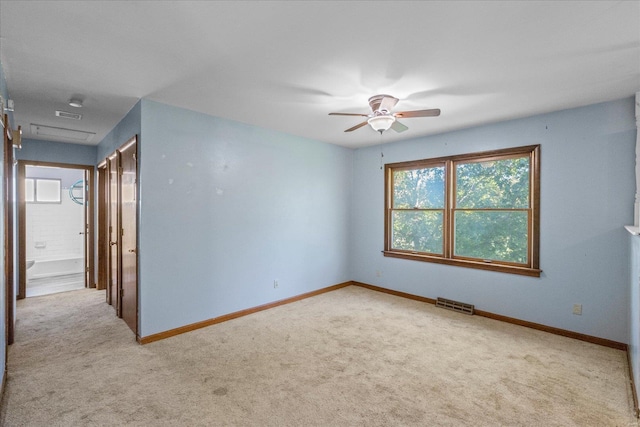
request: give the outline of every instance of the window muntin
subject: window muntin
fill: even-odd
[[[386,165],[385,210],[385,256],[391,256],[529,275],[539,277],[539,145],[510,149]]]

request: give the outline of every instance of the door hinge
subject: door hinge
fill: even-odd
[[[121,236],[124,236],[124,230],[125,229],[121,228]]]
[[[123,167],[118,167],[118,171],[119,175],[123,175]]]
[[[123,297],[124,295],[124,289],[120,289],[120,296]]]

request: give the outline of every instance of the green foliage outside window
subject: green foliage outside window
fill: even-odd
[[[527,263],[527,244],[528,240],[527,225],[527,213],[519,211],[455,211],[455,245],[454,254],[457,256],[510,262],[522,264]]]
[[[456,209],[504,208],[529,208],[529,157],[524,157],[482,162],[456,163]]]
[[[428,209],[444,209],[444,166],[434,167],[394,171],[394,192],[393,207],[399,209],[411,209],[415,208]]]
[[[412,251],[438,254],[442,254],[443,248],[443,216],[442,212],[430,211],[394,211],[392,220],[393,224],[393,248],[398,249]]]
[[[456,210],[454,216],[455,231],[454,236],[454,254],[458,256],[511,262],[523,264],[527,262],[528,224],[528,212],[515,209],[529,209],[529,156],[500,160],[456,164]],[[473,209],[491,209],[477,211]]]
[[[394,209],[402,209],[393,211],[392,225],[392,239],[394,248],[405,250],[439,254],[443,254],[444,178],[444,166],[394,171]]]

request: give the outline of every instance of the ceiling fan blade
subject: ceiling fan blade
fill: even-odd
[[[392,129],[397,132],[400,133],[405,131],[408,130],[408,127],[396,120],[391,126],[391,130]]]
[[[423,110],[407,111],[394,113],[394,116],[398,118],[403,118],[426,117],[432,117],[440,115],[440,109],[429,109],[427,110]]]
[[[363,121],[365,122],[359,123],[359,124],[352,127],[344,131],[345,132],[351,132],[360,128],[368,124],[368,121]]]
[[[393,106],[399,101],[398,99],[389,95],[375,95],[368,99],[370,107],[373,112],[380,110],[385,110],[390,111]]]
[[[396,104],[400,100],[396,98],[388,95],[384,95],[381,101],[378,109],[382,110],[391,111],[391,110]]]
[[[368,117],[368,115],[367,114],[353,113],[329,113],[329,115],[349,116],[357,116]]]

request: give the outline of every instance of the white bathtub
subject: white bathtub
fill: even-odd
[[[36,259],[34,266],[27,271],[27,277],[33,279],[47,277],[52,277],[72,274],[81,273],[84,271],[84,258],[77,256],[70,256],[68,257],[62,257],[42,259]]]

